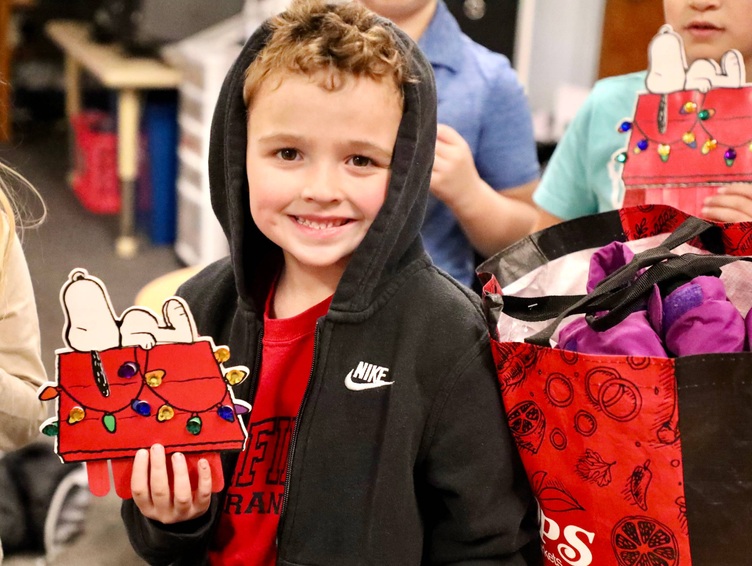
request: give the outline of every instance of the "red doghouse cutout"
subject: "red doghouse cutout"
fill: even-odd
[[[228,347],[215,347],[210,338],[197,337],[190,342],[157,344],[151,347],[136,345],[118,346],[104,350],[78,351],[69,347],[57,351],[56,383],[45,384],[38,393],[42,400],[57,399],[57,415],[44,423],[42,429],[45,434],[56,437],[56,451],[63,462],[86,462],[91,492],[101,496],[109,492],[110,484],[107,460],[111,460],[116,492],[122,498],[130,498],[130,481],[133,458],[138,450],[159,442],[167,452],[185,452],[192,483],[196,486],[198,458],[207,458],[212,469],[213,491],[222,490],[223,480],[219,452],[225,450],[242,450],[247,436],[244,424],[239,416],[249,411],[251,406],[235,400],[230,386],[241,382],[248,374],[247,368],[240,366],[225,369],[222,364],[230,358]],[[100,281],[81,270],[73,271],[60,296],[68,319],[66,329],[80,313],[71,312],[79,308],[75,289],[66,295],[66,287],[79,284],[86,286],[87,297],[95,285],[100,285],[109,306],[109,300]],[[99,320],[101,313],[87,310],[88,322]],[[138,308],[138,316],[148,315],[157,320],[152,313]],[[174,330],[166,323],[156,330]],[[67,339],[68,343],[85,344],[81,340]],[[126,316],[115,322],[124,323]],[[182,300],[178,306],[187,308]]]
[[[682,91],[666,95],[646,94],[639,95],[634,120],[621,127],[630,132],[627,150],[623,155],[624,163],[622,178],[626,188],[625,206],[650,203],[652,194],[660,195],[659,203],[672,205],[690,213],[698,213],[705,198],[715,193],[720,185],[733,182],[752,182],[752,86],[729,89],[715,89],[703,94],[697,91]],[[661,133],[659,124],[661,115],[665,115],[665,130]]]
[[[721,185],[736,182],[752,182],[752,87],[741,83],[745,82],[743,58],[733,49],[723,56],[722,62],[730,66],[734,61],[734,69],[728,70],[709,60],[697,60],[687,67],[680,36],[665,25],[650,44],[650,66],[646,80],[647,92],[639,95],[633,117],[616,125],[618,130],[629,137],[626,149],[614,156],[623,166],[621,177],[626,190],[623,207],[647,204],[666,204],[694,215],[699,215],[705,199],[715,194]]]

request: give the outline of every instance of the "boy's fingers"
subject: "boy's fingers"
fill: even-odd
[[[131,479],[131,490],[133,499],[136,504],[143,512],[147,506],[151,506],[152,502],[149,490],[149,451],[142,449],[137,451],[134,460]]]
[[[192,503],[192,493],[186,459],[182,453],[174,453],[172,456],[173,480],[173,504],[178,517],[187,514],[191,511]]]
[[[437,158],[441,157],[442,158],[447,158],[451,150],[451,146],[445,142],[438,139],[435,148],[435,157]]]
[[[164,447],[158,444],[151,446],[150,455],[151,462],[149,478],[150,478],[151,496],[154,506],[160,509],[165,509],[169,507],[171,503],[171,498]]]
[[[701,211],[701,216],[709,220],[726,223],[731,222],[741,222],[750,220],[750,216],[742,213],[737,210],[730,208],[706,206]]]
[[[704,201],[701,213],[705,218],[721,222],[734,222],[747,221],[752,218],[752,200],[745,196],[740,196],[736,194],[719,194],[709,198]]]
[[[450,143],[455,141],[457,137],[461,137],[456,130],[455,131],[452,127],[445,124],[437,124],[437,140],[445,141]]]
[[[729,183],[731,184],[721,186],[716,194],[721,195],[736,195],[747,198],[752,198],[752,184],[748,183]]]
[[[198,463],[198,484],[196,494],[196,504],[197,510],[204,512],[209,506],[211,500],[212,488],[212,478],[211,469],[207,460],[202,458]]]
[[[461,146],[455,143],[450,140],[438,140],[435,147],[435,153],[437,156],[441,156],[447,159],[453,159],[461,150]]]

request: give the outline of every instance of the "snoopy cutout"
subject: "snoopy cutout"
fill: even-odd
[[[63,331],[63,339],[66,345],[73,350],[81,352],[100,352],[112,348],[134,346],[149,350],[157,344],[176,343],[193,343],[196,339],[196,329],[194,320],[186,303],[180,297],[171,297],[162,304],[162,322],[148,308],[132,307],[124,311],[121,318],[115,316],[108,293],[103,282],[97,278],[89,275],[85,269],[73,269],[61,290],[60,298],[66,319]]]
[[[65,317],[63,336],[65,347],[56,350],[56,381],[43,384],[38,391],[39,400],[56,402],[55,414],[42,423],[40,432],[55,439],[55,450],[62,462],[85,462],[91,494],[102,496],[109,492],[112,477],[118,495],[124,499],[132,497],[130,485],[133,458],[138,450],[160,443],[167,453],[184,452],[191,479],[195,477],[200,460],[206,460],[212,469],[212,492],[220,492],[224,486],[220,453],[229,450],[242,451],[248,437],[243,415],[250,414],[251,405],[234,397],[233,388],[249,376],[249,368],[241,365],[226,367],[230,354],[228,346],[217,346],[211,337],[197,335],[195,322],[187,304],[179,297],[170,297],[163,302],[161,316],[146,308],[130,307],[117,317],[104,283],[81,268],[72,270],[59,293]]]
[[[655,94],[667,94],[683,90],[697,90],[704,93],[713,88],[738,88],[744,84],[746,75],[744,61],[740,52],[736,50],[729,50],[722,56],[720,64],[711,59],[698,59],[688,66],[682,40],[670,25],[663,25],[649,45],[649,61],[646,85],[648,91]]]

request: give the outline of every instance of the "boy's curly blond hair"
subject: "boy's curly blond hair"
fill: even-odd
[[[263,82],[270,76],[282,71],[312,76],[323,72],[322,87],[332,91],[340,88],[348,76],[362,77],[378,80],[392,80],[400,94],[404,83],[411,82],[406,57],[400,49],[392,32],[388,30],[377,16],[357,2],[352,1],[336,4],[328,3],[323,0],[293,0],[289,8],[269,21],[272,33],[271,38],[246,71],[243,93],[244,103],[248,108]]]

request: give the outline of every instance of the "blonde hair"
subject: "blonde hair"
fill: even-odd
[[[284,71],[312,76],[321,72],[326,75],[320,86],[329,90],[339,89],[348,76],[363,77],[375,80],[392,80],[400,94],[404,85],[414,80],[409,73],[407,57],[401,50],[393,33],[387,29],[378,16],[356,2],[329,4],[322,0],[294,0],[288,9],[270,20],[271,38],[247,69],[243,92],[244,104],[249,108],[262,83],[271,75]]]
[[[5,222],[7,238],[0,238],[4,242],[4,247],[0,251],[0,267],[4,266],[11,248],[14,233],[41,224],[46,216],[46,208],[40,194],[26,178],[6,164],[0,161],[0,212],[2,216],[0,223]],[[41,212],[35,215],[27,204],[29,195],[41,205]],[[3,279],[3,272],[0,271],[0,283]],[[22,192],[26,195],[22,198]]]

